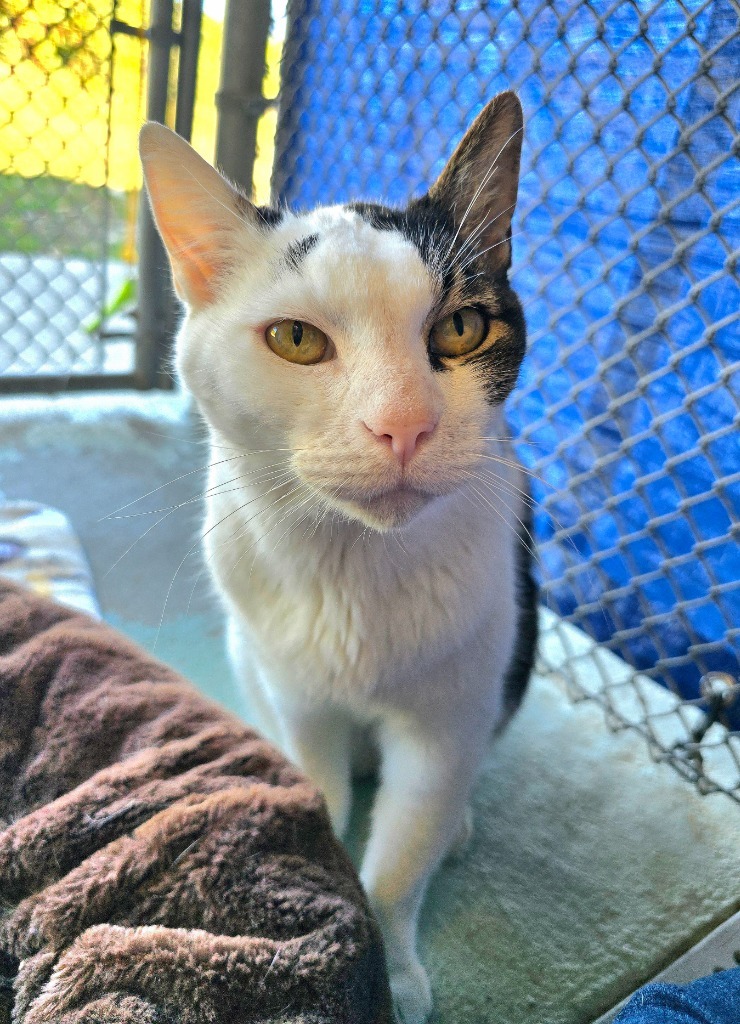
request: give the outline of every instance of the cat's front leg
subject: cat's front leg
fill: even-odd
[[[236,615],[230,615],[227,624],[227,646],[229,657],[234,673],[244,692],[248,706],[247,720],[253,725],[269,740],[280,745],[282,737],[281,724],[267,684],[261,676],[254,654],[253,644],[246,636],[243,627]]]
[[[424,1024],[433,1006],[428,978],[416,952],[417,921],[421,903],[431,874],[465,827],[466,806],[489,730],[477,724],[461,734],[441,736],[436,728],[392,723],[381,729],[382,777],[373,814],[373,823],[360,875],[383,932],[391,984],[397,1014],[402,1024]]]
[[[291,696],[276,699],[282,727],[282,746],[285,752],[319,789],[324,797],[335,832],[341,839],[347,827],[351,805],[352,723],[348,716],[329,702],[316,702]]]

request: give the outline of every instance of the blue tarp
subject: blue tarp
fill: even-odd
[[[525,304],[531,347],[509,415],[525,461],[542,479],[534,484],[542,578],[548,603],[638,666],[696,698],[700,674],[714,668],[740,674],[740,413],[740,294],[735,261],[740,245],[740,174],[738,159],[740,32],[733,0],[570,4],[521,0],[516,5],[464,0],[297,0],[287,47],[275,180],[280,198],[299,208],[359,198],[402,203],[431,184],[470,120],[494,93],[514,86],[525,108],[526,136],[514,248],[513,282]]]

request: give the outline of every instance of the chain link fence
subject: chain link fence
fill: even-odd
[[[132,210],[125,190],[135,186],[119,174],[111,176],[111,164],[122,155],[112,151],[111,125],[116,106],[120,111],[123,97],[113,97],[114,72],[126,72],[129,105],[141,91],[142,46],[138,40],[124,40],[115,67],[111,23],[118,5],[111,0],[2,0],[0,7],[0,269],[0,372],[7,382],[36,375],[72,375],[130,369],[131,348],[112,344],[106,311],[131,277],[134,251],[130,228]],[[129,0],[130,15],[139,15],[142,4]]]
[[[466,0],[292,0],[285,48],[273,184],[277,197],[299,207],[363,198],[402,203],[431,184],[473,115],[499,90],[516,88],[525,107],[526,135],[514,243],[513,282],[525,306],[531,347],[510,414],[522,459],[534,474],[535,521],[546,623],[540,657],[563,673],[575,697],[598,700],[612,725],[642,731],[655,757],[669,761],[704,792],[722,791],[740,803],[740,295],[736,271],[740,232],[739,141],[740,5],[734,0],[594,0],[581,4],[524,0],[505,4]]]
[[[136,143],[139,128],[147,116],[168,122],[212,156],[216,117],[214,102],[223,25],[212,18],[201,18],[201,0],[0,0],[0,392],[88,387],[153,387],[166,354],[152,351],[155,340],[164,351],[172,335],[168,271],[151,253],[150,233],[141,224],[141,174]],[[202,59],[199,115],[193,128],[199,55]],[[138,261],[148,256],[146,280],[139,282]]]

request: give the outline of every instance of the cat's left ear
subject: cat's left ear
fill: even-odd
[[[459,242],[464,242],[475,235],[475,248],[482,253],[485,249],[487,264],[496,270],[507,270],[511,263],[511,223],[516,203],[523,129],[523,117],[520,101],[513,92],[507,91],[496,96],[480,113],[464,136],[438,179],[429,191],[429,199],[443,206],[451,218]]]
[[[175,288],[181,299],[196,308],[213,300],[219,282],[239,256],[244,256],[244,237],[260,218],[256,208],[209,164],[182,138],[161,124],[150,122],[140,132],[140,151],[146,184],[155,221],[169,256]]]

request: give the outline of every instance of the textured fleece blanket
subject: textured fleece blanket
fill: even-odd
[[[68,1024],[388,1024],[391,1014],[380,939],[351,864],[332,834],[321,796],[281,756],[254,732],[202,698],[178,676],[101,623],[0,581],[0,1024]]]

